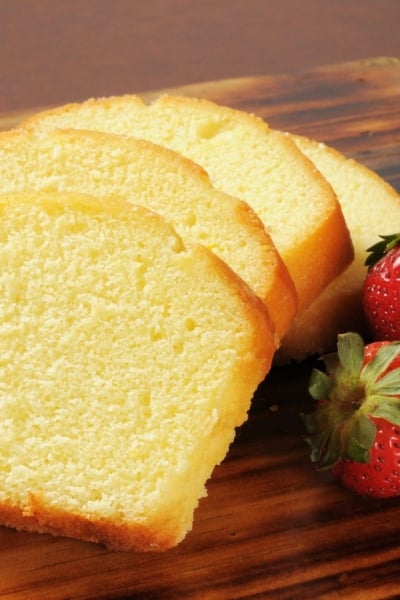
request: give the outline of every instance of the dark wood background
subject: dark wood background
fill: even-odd
[[[400,0],[197,0],[6,0],[0,0],[0,112],[83,99],[93,95],[105,95],[167,87],[216,79],[287,72],[322,64],[386,55],[400,56]]]

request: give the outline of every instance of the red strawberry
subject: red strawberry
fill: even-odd
[[[362,495],[387,498],[400,495],[400,342],[376,342],[365,346],[360,336],[354,333],[347,333],[338,336],[338,353],[325,358],[327,373],[314,369],[310,383],[310,393],[318,402],[315,412],[303,416],[309,435],[307,440],[311,447],[311,459],[321,469],[330,469],[346,486]]]
[[[373,339],[380,340],[393,340],[400,339],[400,234],[381,236],[381,241],[367,249],[370,253],[365,264],[369,266],[363,289],[363,306],[366,317]]]

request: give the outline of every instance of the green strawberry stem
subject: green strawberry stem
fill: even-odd
[[[314,369],[311,376],[309,390],[311,395],[318,403],[315,411],[302,416],[308,432],[306,439],[311,448],[311,460],[321,469],[330,469],[342,458],[365,463],[369,461],[369,451],[375,441],[376,427],[370,417],[384,418],[392,423],[400,425],[400,367],[386,373],[391,363],[400,353],[400,342],[394,342],[381,347],[371,361],[364,365],[364,342],[358,334],[350,332],[338,336],[338,353],[324,357],[326,372]]]
[[[395,234],[387,235],[383,235],[379,236],[382,241],[380,241],[367,248],[368,255],[365,261],[365,266],[370,267],[377,263],[381,258],[400,243],[400,232]]]

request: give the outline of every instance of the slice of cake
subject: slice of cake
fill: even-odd
[[[351,234],[355,252],[354,260],[347,270],[330,284],[305,312],[297,317],[279,352],[279,360],[286,362],[289,358],[300,360],[311,354],[333,351],[336,347],[338,333],[353,330],[358,331],[364,335],[368,335],[362,307],[362,288],[367,269],[364,263],[367,255],[366,249],[378,241],[380,235],[389,234],[400,231],[400,196],[391,186],[375,173],[358,162],[323,144],[303,137],[291,136],[299,147],[314,163],[332,185],[340,201],[345,218]]]
[[[25,530],[56,534],[105,543],[110,549],[164,550],[178,543],[191,528],[194,511],[215,465],[223,459],[238,427],[245,419],[254,390],[269,370],[274,349],[274,334],[264,305],[221,259],[199,245],[185,246],[169,224],[148,209],[110,198],[106,200],[83,195],[33,193],[0,195],[0,523]]]
[[[296,287],[300,313],[315,299],[329,282],[346,268],[353,256],[350,238],[338,201],[330,186],[313,165],[299,150],[294,142],[280,132],[272,131],[264,121],[252,115],[215,104],[205,100],[181,97],[162,96],[147,106],[138,96],[125,96],[89,100],[80,104],[72,104],[39,114],[22,124],[23,127],[44,130],[67,127],[93,129],[143,138],[166,146],[195,161],[207,171],[214,186],[223,191],[248,202],[264,223],[285,263]]]
[[[223,259],[236,271],[266,304],[276,329],[278,343],[293,321],[297,302],[295,289],[286,267],[260,220],[246,203],[213,188],[205,171],[196,164],[173,151],[149,142],[126,136],[122,137],[91,131],[50,131],[39,134],[24,130],[16,130],[0,134],[0,192],[22,191],[28,189],[82,192],[105,197],[115,194],[162,214],[174,227],[184,240],[198,242],[206,246]]]

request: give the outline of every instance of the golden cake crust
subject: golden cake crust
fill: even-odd
[[[0,194],[0,339],[2,362],[0,366],[0,522],[8,526],[100,542],[115,550],[164,550],[180,542],[192,526],[193,514],[215,466],[223,460],[238,428],[246,418],[253,394],[269,370],[275,350],[275,333],[265,305],[223,261],[201,245],[185,244],[167,221],[154,212],[121,199],[55,192]]]
[[[297,297],[292,280],[284,263],[263,224],[248,204],[213,188],[204,169],[173,151],[147,141],[125,136],[106,134],[97,131],[55,130],[39,134],[26,130],[14,130],[0,135],[0,191],[7,192],[28,190],[58,190],[87,193],[101,196],[118,195],[160,213],[171,222],[185,241],[201,243],[225,260],[246,282],[266,304],[275,326],[278,344],[292,323],[297,307]]]
[[[318,354],[335,351],[338,333],[355,330],[367,337],[368,333],[362,305],[362,289],[367,270],[365,263],[367,248],[377,242],[380,235],[390,234],[400,229],[400,197],[396,190],[374,172],[355,160],[347,157],[332,147],[304,137],[291,135],[291,137],[322,173],[331,184],[337,195],[351,235],[355,253],[354,260],[343,273],[330,283],[315,301],[301,314],[297,316],[276,357],[276,362],[286,362],[290,360],[301,360],[312,354]]]
[[[215,187],[247,202],[260,217],[283,259],[294,282],[298,297],[298,313],[302,312],[319,294],[329,282],[347,267],[353,256],[350,236],[337,199],[330,185],[291,139],[280,132],[270,129],[267,123],[254,115],[219,105],[204,99],[163,95],[147,105],[137,96],[126,95],[106,98],[90,99],[85,102],[71,104],[37,114],[20,125],[24,127],[41,131],[59,127],[88,128],[145,138],[173,149],[204,167]]]

